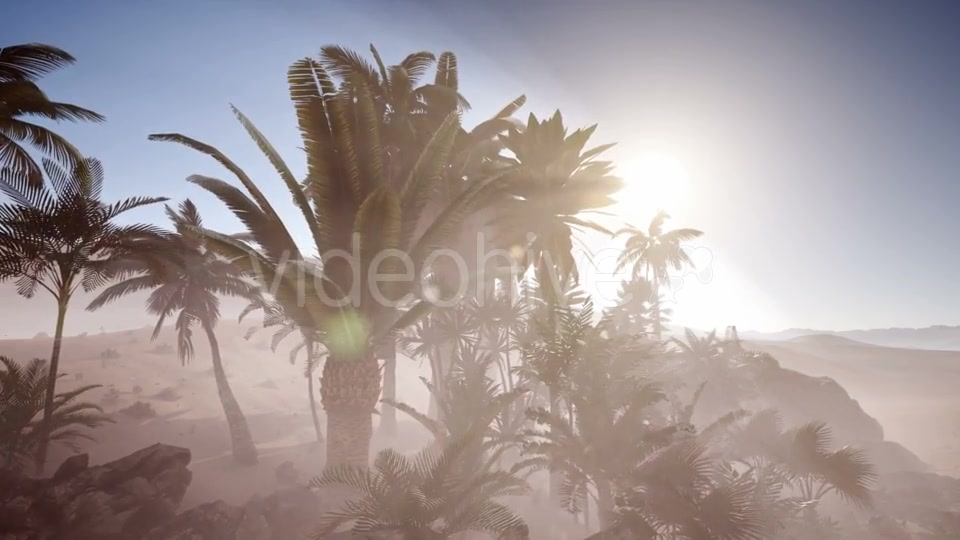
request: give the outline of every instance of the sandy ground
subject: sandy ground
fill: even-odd
[[[65,390],[84,384],[99,384],[103,387],[88,393],[85,400],[99,403],[117,421],[93,432],[97,440],[82,444],[94,464],[112,460],[157,442],[185,447],[192,450],[194,479],[183,503],[186,507],[216,499],[240,504],[259,491],[268,491],[277,485],[274,469],[283,461],[292,461],[305,480],[322,467],[323,451],[318,445],[310,413],[302,357],[292,366],[286,347],[272,353],[266,333],[245,341],[243,329],[234,324],[222,324],[218,331],[225,367],[233,390],[245,414],[261,455],[259,466],[240,469],[232,462],[228,432],[216,389],[205,338],[200,336],[195,339],[196,357],[183,366],[176,353],[173,332],[168,330],[151,343],[149,329],[65,338],[60,372],[64,375],[58,387]],[[0,340],[0,354],[22,361],[34,357],[48,357],[52,339]],[[417,377],[426,373],[416,362],[401,357],[402,367],[398,374],[400,386],[410,390],[402,397],[418,408],[426,406],[426,396]],[[424,430],[401,417],[401,441],[375,441],[375,447],[396,446],[415,449],[428,439]],[[152,419],[135,419],[118,411],[138,401],[148,403],[158,415]],[[72,452],[62,447],[51,453],[53,467]],[[116,358],[102,358],[108,348],[118,353]],[[283,345],[296,344],[293,335]],[[321,409],[321,426],[326,428]]]
[[[231,460],[228,434],[216,390],[205,339],[198,335],[195,345],[197,357],[183,366],[175,353],[172,330],[151,343],[149,329],[66,338],[62,363],[62,389],[85,383],[104,385],[87,397],[114,413],[138,400],[149,403],[158,413],[154,419],[138,420],[115,413],[116,423],[95,431],[97,441],[83,445],[94,463],[112,460],[158,441],[192,449],[194,479],[184,502],[185,507],[217,499],[240,504],[257,492],[271,491],[277,484],[274,470],[283,461],[292,461],[305,479],[322,467],[323,451],[316,445],[301,362],[291,366],[286,349],[270,352],[267,333],[244,341],[242,328],[234,324],[222,324],[218,332],[231,385],[246,415],[262,457],[259,466],[239,469]],[[960,476],[960,353],[877,347],[834,337],[810,336],[782,342],[750,342],[747,347],[772,353],[785,367],[812,375],[833,377],[882,424],[889,439],[902,443],[940,471]],[[418,379],[427,369],[401,356],[398,383],[400,398],[425,411],[428,397]],[[35,357],[48,357],[52,341],[48,339],[0,341],[0,353],[20,361]],[[427,439],[425,431],[402,416],[399,440],[375,440],[375,447],[419,448]],[[51,456],[54,466],[70,453],[62,448]],[[103,352],[113,348],[118,357],[103,359]]]

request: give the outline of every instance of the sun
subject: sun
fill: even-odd
[[[651,216],[658,210],[670,211],[683,202],[689,183],[689,171],[684,161],[669,153],[644,153],[617,165],[615,173],[624,180],[625,186],[616,196],[621,215],[631,218],[643,216]]]

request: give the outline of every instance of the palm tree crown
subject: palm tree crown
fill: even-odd
[[[531,113],[525,128],[513,127],[502,139],[505,147],[514,157],[506,161],[514,167],[504,183],[506,194],[502,213],[495,224],[504,233],[507,244],[525,247],[524,266],[547,264],[558,271],[562,282],[569,276],[577,276],[577,270],[572,254],[574,229],[592,229],[609,234],[603,227],[579,217],[584,212],[596,211],[614,203],[613,194],[622,188],[624,181],[612,175],[612,163],[594,159],[613,145],[607,144],[587,150],[586,145],[596,129],[596,125],[568,133],[559,111],[546,120],[539,120]],[[526,236],[532,233],[532,240]]]
[[[99,122],[105,119],[95,112],[74,105],[51,101],[36,84],[37,79],[53,71],[71,64],[76,60],[69,53],[52,46],[33,43],[0,48],[0,168],[8,168],[26,175],[32,184],[42,183],[42,170],[21,144],[26,143],[70,169],[83,162],[77,148],[48,128],[29,122],[25,118],[36,118],[57,121],[88,121]]]
[[[0,169],[0,189],[10,200],[0,205],[0,280],[14,279],[19,295],[30,298],[40,289],[47,291],[57,300],[58,314],[50,365],[44,417],[46,423],[52,415],[64,321],[70,300],[78,290],[92,291],[123,272],[124,263],[136,255],[148,264],[162,256],[164,233],[157,227],[141,224],[119,225],[114,222],[119,216],[133,209],[165,200],[161,198],[133,197],[110,205],[102,201],[103,170],[98,160],[86,159],[69,171],[48,158],[42,162],[50,184],[36,183],[28,173],[11,169]],[[37,457],[38,468],[42,468],[45,460],[46,444],[40,444]]]

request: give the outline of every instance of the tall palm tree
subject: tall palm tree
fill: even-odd
[[[160,268],[132,263],[122,280],[104,289],[89,305],[87,309],[94,310],[124,296],[144,291],[152,291],[147,300],[147,311],[158,316],[152,339],[159,335],[167,318],[177,314],[175,324],[178,340],[178,353],[182,362],[189,362],[194,355],[193,336],[194,325],[199,325],[208,340],[218,393],[228,423],[234,459],[240,464],[249,465],[257,463],[258,457],[245,417],[230,387],[223,364],[215,329],[220,316],[219,295],[253,300],[258,297],[259,289],[245,279],[240,268],[226,261],[207,248],[200,232],[203,224],[196,206],[189,200],[184,200],[176,211],[167,205],[166,210],[177,234],[170,241],[175,244],[176,259]]]
[[[687,228],[664,231],[664,223],[670,216],[665,212],[660,210],[651,221],[646,232],[630,225],[617,232],[618,236],[624,234],[628,235],[624,250],[618,258],[617,267],[618,271],[629,265],[633,265],[633,275],[645,277],[653,283],[654,293],[658,294],[663,283],[668,280],[670,269],[677,270],[693,264],[689,256],[682,248],[682,243],[700,237],[703,233],[697,229]],[[654,326],[658,339],[662,334],[663,325],[660,315],[659,301],[654,305]]]
[[[0,280],[15,279],[18,294],[31,299],[40,288],[53,296],[58,306],[47,388],[43,424],[47,426],[53,413],[64,324],[70,301],[78,290],[91,291],[100,287],[120,270],[124,260],[134,255],[144,256],[146,261],[163,253],[155,248],[165,234],[157,227],[142,224],[120,225],[114,221],[127,211],[166,200],[162,198],[133,197],[111,204],[102,201],[103,169],[98,161],[89,158],[69,172],[51,160],[44,159],[43,164],[49,184],[36,184],[28,173],[0,168],[0,189],[10,201],[0,204]],[[42,470],[46,457],[46,443],[38,446],[37,467]]]
[[[368,464],[373,415],[380,393],[380,364],[374,353],[380,345],[430,310],[431,302],[418,300],[419,284],[416,280],[392,282],[382,287],[371,268],[376,264],[382,273],[397,273],[397,259],[383,261],[381,253],[405,252],[416,275],[422,276],[431,251],[446,244],[463,220],[494,191],[496,177],[487,177],[465,184],[450,204],[434,218],[425,220],[422,212],[445,165],[459,121],[455,112],[448,115],[417,154],[399,173],[387,175],[381,125],[371,91],[364,81],[353,77],[348,85],[338,85],[319,62],[308,58],[294,63],[289,72],[290,88],[306,148],[307,174],[305,190],[273,147],[245,116],[235,109],[237,117],[279,173],[307,227],[323,265],[307,260],[272,204],[243,170],[213,147],[179,134],[152,134],[151,139],[180,143],[213,157],[239,178],[244,191],[210,177],[192,176],[190,180],[218,196],[247,226],[247,240],[205,230],[208,245],[256,276],[298,325],[309,332],[323,331],[324,345],[330,354],[323,368],[320,399],[327,412],[327,464]],[[334,253],[352,253],[356,241],[359,248],[359,260],[328,256]],[[415,301],[409,311],[399,311],[400,300]],[[384,302],[372,295],[375,287],[388,301]],[[399,188],[387,181],[397,177]]]
[[[657,417],[650,411],[653,406],[665,399],[664,393],[656,386],[636,377],[637,357],[626,354],[629,341],[614,339],[608,341],[592,343],[589,352],[580,352],[566,371],[561,392],[569,406],[567,410],[536,408],[527,412],[536,426],[527,432],[529,438],[524,453],[534,456],[526,463],[545,466],[562,474],[563,482],[559,491],[562,503],[571,513],[583,510],[588,497],[595,501],[600,512],[602,526],[612,525],[614,505],[615,483],[630,471],[638,456],[669,440],[672,428],[650,422]]]
[[[499,287],[489,291],[482,297],[473,298],[466,306],[466,314],[472,321],[472,326],[476,328],[479,346],[493,354],[499,371],[502,387],[506,392],[514,387],[514,374],[511,359],[511,350],[518,342],[518,338],[530,312],[530,307],[523,297],[504,287]],[[508,287],[512,285],[503,280],[499,283]]]
[[[44,440],[39,420],[45,405],[45,395],[49,374],[47,362],[36,358],[23,366],[5,357],[0,357],[0,426],[0,467],[17,468],[34,455]],[[100,386],[86,385],[69,391],[56,394],[50,422],[49,441],[53,443],[61,443],[75,449],[77,440],[92,439],[82,428],[93,429],[110,420],[96,404],[76,401],[84,394]]]
[[[26,118],[36,118],[58,121],[86,121],[99,122],[105,120],[102,116],[92,111],[70,104],[51,101],[35,82],[41,77],[75,62],[75,58],[65,51],[48,45],[33,43],[0,47],[0,168],[7,168],[26,174],[30,182],[36,185],[43,183],[41,168],[21,144],[25,143],[47,156],[51,157],[70,170],[84,161],[74,146],[50,129],[30,122]]]
[[[354,79],[360,80],[370,88],[377,116],[383,119],[381,143],[384,148],[384,168],[387,184],[396,186],[403,177],[400,173],[413,164],[420,151],[448,115],[463,113],[471,106],[459,92],[459,75],[457,57],[451,52],[443,52],[437,57],[428,52],[417,52],[406,56],[399,64],[386,66],[375,46],[370,45],[374,62],[370,63],[355,51],[336,46],[322,48],[320,62],[329,72],[348,82]],[[498,137],[516,125],[510,117],[526,102],[525,96],[519,96],[489,119],[482,122],[469,131],[458,127],[437,187],[422,210],[428,222],[440,214],[462,190],[464,179],[493,173],[502,163],[498,156],[503,144]],[[396,345],[385,342],[378,355],[384,362],[384,397],[395,399]],[[478,250],[474,243],[477,235],[466,235],[451,243],[471,268],[477,267],[472,257]],[[442,373],[443,359],[456,357],[451,342],[429,352],[429,360],[436,373]],[[395,411],[388,405],[381,415],[381,428],[387,433],[395,429]],[[451,269],[438,265],[437,275],[441,281],[452,282],[463,276],[454,276]],[[421,79],[435,62],[436,66],[433,81],[420,84]],[[473,227],[464,227],[472,233]],[[437,385],[443,380],[435,379]]]

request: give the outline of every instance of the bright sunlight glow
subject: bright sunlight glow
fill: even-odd
[[[621,214],[632,219],[648,220],[656,211],[662,209],[669,212],[683,200],[689,183],[689,170],[683,161],[670,154],[664,153],[652,153],[637,156],[617,166],[616,172],[625,182],[625,188],[617,195],[621,208]]]

